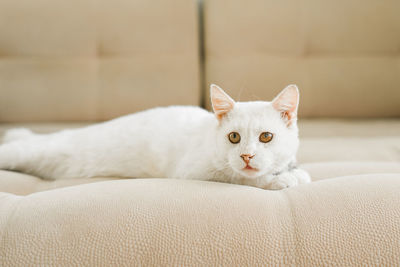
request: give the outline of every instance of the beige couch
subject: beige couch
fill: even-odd
[[[400,264],[400,55],[400,22],[398,1],[336,1],[331,3],[316,1],[207,0],[199,7],[197,2],[184,0],[152,1],[108,1],[0,0],[0,136],[6,129],[23,126],[42,133],[76,127],[154,106],[175,104],[208,105],[207,84],[217,82],[235,97],[244,100],[269,99],[288,83],[297,83],[301,89],[300,122],[301,146],[298,155],[300,165],[309,171],[313,179],[313,183],[279,191],[268,191],[246,186],[210,182],[161,179],[120,179],[113,177],[48,181],[20,173],[0,171],[0,266],[64,265],[107,266],[247,266],[270,265],[305,266],[391,266]]]

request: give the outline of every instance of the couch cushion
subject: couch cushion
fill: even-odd
[[[319,266],[325,264],[338,266],[361,265],[396,265],[400,256],[399,238],[400,228],[400,207],[392,204],[400,202],[400,175],[376,174],[329,179],[280,191],[267,191],[251,187],[211,182],[161,179],[140,179],[109,181],[76,186],[36,193],[23,197],[0,192],[0,234],[1,238],[0,253],[0,266],[16,265],[23,266],[48,264],[53,265],[121,266],[126,265],[165,266],[177,265],[230,266],[284,265],[307,266]]]
[[[17,1],[3,0],[0,5],[0,121],[5,122],[30,121],[82,121],[107,119],[135,111],[160,105],[183,104],[200,105],[198,53],[198,40],[197,7],[196,2],[183,0],[129,1],[120,0],[108,1],[73,0],[69,1],[51,0],[32,1],[26,0]]]
[[[320,1],[287,1],[257,0],[246,2],[239,0],[205,0],[205,29],[206,79],[207,83],[216,83],[228,90],[233,98],[244,100],[272,99],[283,87],[291,83],[299,84],[301,94],[300,115],[310,117],[390,117],[400,116],[400,52],[400,17],[397,12],[400,8],[400,1],[378,2],[374,0],[363,1],[353,0],[342,0],[330,2]]]
[[[50,180],[45,180],[35,176],[30,175],[17,172],[8,171],[0,170],[0,192],[6,192],[15,194],[20,195],[26,195],[37,192],[55,189],[56,188],[65,187],[82,184],[110,180],[114,180],[119,178],[108,177],[106,178],[96,178],[84,179],[80,178],[76,179]]]
[[[357,175],[376,174],[396,174],[400,177],[400,161],[393,162],[377,161],[335,161],[331,161],[327,162],[317,162],[301,164],[300,163],[300,167],[308,171],[312,178],[312,181],[315,181],[327,179],[335,179],[341,177],[347,176],[349,177]]]
[[[347,161],[351,162],[364,161],[376,161],[380,162],[385,161],[400,162],[400,120],[396,119],[390,120],[341,120],[333,119],[329,120],[325,119],[315,120],[299,120],[300,139],[301,139],[298,155],[298,159],[300,163],[322,162],[328,162],[332,161],[339,162]]]
[[[302,119],[300,118],[298,122],[300,134],[300,138],[326,138],[347,137],[352,138],[357,137],[364,138],[395,137],[400,137],[400,119],[348,119]]]
[[[302,163],[329,161],[393,161],[400,162],[400,136],[398,137],[383,137],[365,138],[357,137],[348,138],[350,137],[330,138],[301,138],[300,148],[298,154],[298,161]]]

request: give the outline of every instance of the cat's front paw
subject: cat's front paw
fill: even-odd
[[[298,181],[291,175],[279,175],[268,185],[266,189],[275,190],[279,190],[298,185]]]
[[[306,171],[299,169],[295,169],[290,171],[281,173],[281,174],[275,176],[275,177],[268,185],[266,189],[275,190],[279,190],[305,183],[310,183],[311,179],[309,175]]]

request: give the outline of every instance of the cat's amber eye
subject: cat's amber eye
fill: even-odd
[[[261,133],[259,138],[260,142],[266,143],[270,142],[273,138],[273,134],[269,132],[264,132],[262,133]]]
[[[235,132],[231,132],[228,136],[230,142],[234,144],[236,144],[240,142],[241,138],[239,134],[240,133]]]

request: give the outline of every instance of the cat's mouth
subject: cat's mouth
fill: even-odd
[[[256,168],[251,167],[250,165],[246,165],[243,169],[244,171],[251,172],[257,172],[260,171]]]

